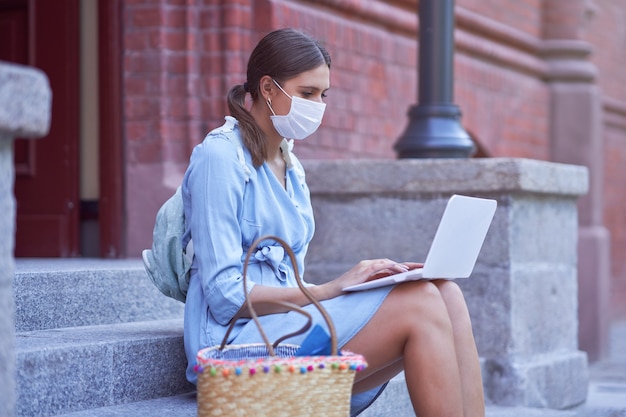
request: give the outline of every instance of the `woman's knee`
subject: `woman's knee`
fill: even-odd
[[[422,324],[433,323],[446,326],[449,322],[449,317],[445,301],[441,292],[433,282],[429,281],[418,281],[401,284],[397,286],[390,294],[390,303],[397,312],[397,318],[401,317],[415,324],[421,323]]]
[[[445,280],[440,280],[432,281],[436,286],[444,299],[444,300],[448,301],[459,302],[465,303],[465,298],[462,290],[459,285],[455,282],[450,280]]]
[[[442,296],[451,319],[451,320],[457,324],[465,323],[471,325],[471,321],[465,297],[459,285],[455,282],[447,280],[434,281]]]
[[[441,292],[433,282],[424,280],[425,281],[419,281],[409,282],[396,286],[390,295],[394,298],[394,304],[403,309],[409,308],[422,308],[429,303],[438,304],[443,301]]]

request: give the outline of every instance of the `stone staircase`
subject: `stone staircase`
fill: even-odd
[[[16,329],[17,409],[18,416],[50,416],[111,406],[192,392],[194,388],[184,379],[185,359],[182,337],[182,320],[183,304],[161,295],[146,276],[140,260],[17,260],[14,282],[16,306],[15,323]]]
[[[16,324],[17,416],[51,416],[60,415],[77,417],[120,416],[196,416],[195,388],[183,378],[186,364],[182,338],[182,304],[161,295],[146,276],[140,260],[30,260],[18,259],[16,263],[14,286],[16,305]],[[589,417],[626,416],[626,408],[581,408],[565,411],[487,405],[487,417]],[[389,385],[386,391],[361,417],[413,416],[403,378],[400,374]]]

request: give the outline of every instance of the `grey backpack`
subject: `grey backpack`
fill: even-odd
[[[174,195],[167,200],[158,211],[153,232],[153,241],[152,248],[143,250],[142,257],[146,272],[156,287],[165,295],[184,303],[189,285],[190,275],[190,269],[194,258],[193,243],[191,239],[187,242],[182,241],[185,230],[185,223],[184,208],[181,187],[178,187]],[[237,151],[239,161],[243,166],[247,183],[251,172],[246,162],[243,149],[237,135],[226,134],[230,140],[238,146]],[[215,130],[224,133],[232,132],[233,124],[228,122],[223,126]]]
[[[193,244],[191,240],[185,245],[182,240],[185,229],[184,211],[181,187],[178,187],[174,195],[167,200],[158,211],[153,232],[153,241],[152,248],[143,250],[142,257],[145,269],[155,286],[165,295],[184,303],[189,285],[190,273],[189,273],[193,259]]]

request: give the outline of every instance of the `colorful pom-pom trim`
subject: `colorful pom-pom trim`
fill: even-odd
[[[359,372],[367,368],[367,364],[362,356],[353,354],[349,352],[342,352],[342,356],[324,356],[302,357],[276,358],[269,357],[265,359],[230,361],[232,360],[222,360],[203,357],[201,350],[197,357],[198,361],[193,368],[196,373],[200,374],[206,371],[212,376],[216,376],[220,375],[224,377],[248,375],[253,376],[257,374],[280,373],[285,371],[291,373],[296,373],[304,375],[315,371],[316,369],[320,370],[329,369],[330,371],[347,372]]]

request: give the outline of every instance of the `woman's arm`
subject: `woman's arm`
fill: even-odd
[[[242,203],[245,190],[246,176],[239,161],[236,147],[227,137],[220,135],[211,135],[200,145],[194,148],[182,187],[187,190],[189,202],[189,215],[187,219],[194,244],[195,257],[194,266],[198,269],[203,295],[215,320],[224,325],[228,324],[244,302],[244,295],[241,289],[241,263],[242,249],[240,220],[242,211]],[[255,283],[250,283],[249,288],[253,287]]]
[[[363,260],[336,279],[323,284],[307,287],[307,288],[317,300],[321,301],[333,298],[343,294],[343,288],[370,280],[374,277],[378,278],[395,273],[405,272],[421,265],[413,263],[400,263],[387,259]],[[275,301],[286,301],[301,306],[311,303],[298,287],[290,288],[255,285],[248,295],[258,316],[287,311],[284,307],[271,303]],[[242,316],[249,316],[245,303],[242,307]]]

